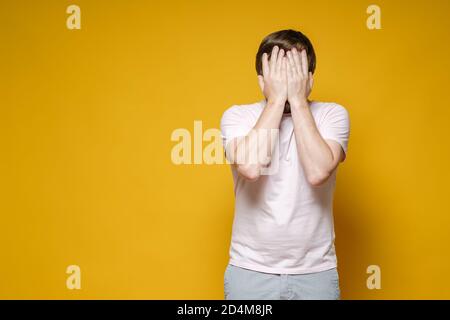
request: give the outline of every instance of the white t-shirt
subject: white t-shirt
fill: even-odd
[[[232,171],[234,182],[235,208],[230,249],[230,264],[241,267],[262,272],[284,274],[300,274],[324,271],[336,267],[337,263],[334,245],[334,229],[332,208],[336,174],[336,169],[325,183],[317,187],[311,186],[306,179],[298,155],[291,115],[283,115],[279,130],[279,151],[276,155],[279,159],[278,169],[275,174],[261,176],[257,181],[249,181],[239,175],[234,165]],[[349,135],[349,116],[345,108],[335,103],[312,102],[309,106],[322,138],[337,141],[346,153]],[[247,135],[254,126],[266,104],[266,99],[256,103],[247,105],[234,105],[224,112],[221,121],[221,129],[224,146],[234,138]]]

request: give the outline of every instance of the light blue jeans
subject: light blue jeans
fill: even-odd
[[[227,264],[224,275],[224,292],[225,300],[340,300],[339,276],[336,268],[316,273],[302,274],[279,274],[265,273]]]

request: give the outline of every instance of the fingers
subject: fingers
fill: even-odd
[[[293,55],[292,50],[291,50],[287,52],[287,59],[288,67],[290,70],[292,77],[294,76],[294,72],[296,73],[298,72],[296,67]]]
[[[270,72],[274,72],[276,69],[277,55],[279,50],[278,46],[274,46],[272,50],[271,56],[270,59]]]
[[[293,78],[296,74],[301,76],[304,78],[308,78],[309,74],[308,67],[308,61],[305,49],[300,52],[295,48],[293,48],[286,52],[281,47],[281,49],[277,46],[273,46],[269,60],[269,56],[266,52],[262,56],[262,66],[263,76],[265,77],[270,74],[277,74],[284,73],[286,77]]]
[[[297,49],[295,47],[290,51],[292,51],[293,59],[295,66],[295,68],[298,74],[303,74],[302,68],[301,65],[301,60],[300,55]]]
[[[275,45],[272,49],[271,57],[270,58],[270,62],[267,62],[267,55],[265,52],[263,55],[263,74],[265,71],[267,75],[269,72],[273,74],[276,73],[280,74],[282,67],[282,62],[285,55],[285,53],[283,49],[279,49],[279,47]]]
[[[281,75],[283,79],[286,79],[287,75],[287,58],[285,57],[283,57],[281,61]]]
[[[307,77],[308,75],[308,60],[306,52],[307,51],[303,49],[301,53],[302,73],[303,72],[304,77]]]
[[[300,54],[297,49],[295,47],[288,51],[287,54],[290,64],[294,69],[297,73],[305,78],[307,78],[309,73],[308,66],[308,60],[306,52],[307,51],[303,49]]]
[[[284,50],[282,49],[280,49],[277,57],[277,73],[280,73],[282,68],[283,62],[282,64],[284,57]]]
[[[285,63],[287,71],[286,70],[287,76],[287,78],[289,82],[293,79],[294,75],[294,67],[291,62],[292,56],[290,53],[288,50],[287,57],[285,57]]]
[[[262,66],[263,76],[266,77],[268,76],[270,71],[269,66],[268,57],[267,53],[263,53],[262,60]]]

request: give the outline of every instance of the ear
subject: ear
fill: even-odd
[[[262,93],[263,91],[264,93],[264,79],[262,75],[258,75],[257,78],[258,76],[258,83]]]

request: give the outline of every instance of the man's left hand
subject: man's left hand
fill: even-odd
[[[300,54],[297,49],[293,48],[287,52],[287,57],[286,61],[287,65],[287,76],[288,98],[289,104],[293,107],[307,106],[308,105],[307,101],[313,86],[313,75],[308,69],[308,60],[306,50],[302,50]]]

